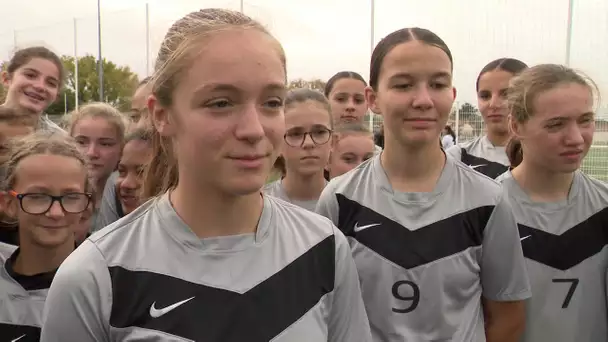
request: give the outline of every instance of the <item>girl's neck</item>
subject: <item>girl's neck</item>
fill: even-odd
[[[31,115],[35,115],[39,117],[43,116],[42,115],[42,112],[36,112],[26,108],[24,108],[17,104],[13,104],[12,102],[5,102],[3,105],[7,107],[12,108],[19,113],[27,114]]]
[[[308,200],[315,200],[319,198],[326,184],[326,181],[324,177],[323,170],[318,173],[304,176],[294,172],[287,172],[287,175],[281,180],[283,189],[290,199],[305,201]]]
[[[506,146],[511,138],[511,134],[507,131],[508,132],[494,132],[488,131],[487,136],[488,140],[495,146]]]
[[[96,180],[94,185],[95,189],[95,203],[100,204],[102,199],[106,183],[109,178],[109,176],[102,178]]]
[[[33,243],[28,243],[26,239],[21,238],[19,254],[15,262],[14,267],[15,272],[19,274],[29,276],[49,272],[56,270],[75,248],[75,242],[73,237],[70,237],[66,242],[59,246],[53,248],[43,247]]]
[[[382,165],[393,188],[396,190],[404,192],[432,192],[441,174],[446,161],[445,155],[436,141],[418,146],[405,146],[393,139],[388,139],[385,136],[385,147],[380,157]]]
[[[227,194],[214,187],[207,186],[202,190],[200,184],[189,184],[180,174],[180,181],[178,185],[170,194],[170,200],[176,212],[182,219],[199,238],[226,236],[255,233],[264,205],[264,201],[260,192],[243,195],[237,195]]]
[[[574,177],[574,172],[568,173],[561,173],[555,172],[526,163],[525,158],[521,164],[511,171],[513,177],[524,191],[533,201],[540,202],[555,202],[567,199]]]

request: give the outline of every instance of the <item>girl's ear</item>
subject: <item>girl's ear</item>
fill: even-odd
[[[370,110],[375,114],[381,115],[382,114],[380,111],[377,101],[377,95],[375,91],[369,86],[365,88],[365,98],[367,103]]]
[[[8,87],[10,86],[11,76],[7,71],[2,71],[0,74],[1,81],[3,86]]]
[[[337,145],[339,141],[340,137],[341,136],[337,133],[332,133],[331,142],[331,148],[334,149]]]
[[[16,201],[17,200],[6,191],[0,191],[0,216],[7,216],[11,218],[16,218],[17,216],[17,208],[15,205]]]
[[[521,128],[519,124],[513,117],[511,114],[509,114],[508,119],[508,123],[509,129],[513,136],[517,137],[516,138],[521,140]]]

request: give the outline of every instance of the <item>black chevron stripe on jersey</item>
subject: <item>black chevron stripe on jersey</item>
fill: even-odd
[[[335,237],[332,235],[323,240],[269,278],[242,294],[230,290],[197,284],[162,274],[144,271],[132,271],[118,266],[110,267],[113,296],[113,305],[110,320],[111,326],[121,328],[134,326],[159,331],[197,341],[220,342],[268,342],[297,321],[318,303],[324,295],[333,291],[335,275]],[[151,307],[162,309],[194,297],[189,301],[184,303],[172,310],[155,318],[151,316]]]
[[[461,161],[467,165],[473,167],[477,171],[489,177],[494,179],[504,173],[508,170],[508,166],[479,157],[469,154],[465,149],[461,148]]]
[[[483,233],[495,206],[484,206],[466,211],[417,229],[411,230],[363,205],[340,194],[336,194],[339,207],[339,220],[338,227],[348,236],[352,237],[381,256],[406,269],[414,268],[463,251],[471,247],[480,246],[483,240]],[[355,225],[361,227],[374,224],[376,226],[355,232]]]
[[[550,267],[561,270],[567,270],[577,265],[600,252],[605,247],[608,242],[608,208],[605,208],[590,217],[586,220],[576,225],[559,235],[554,234],[538,229],[521,224],[518,224],[524,256],[529,259],[533,260]]]
[[[0,323],[0,341],[8,341],[31,342],[40,342],[41,329],[38,327]]]

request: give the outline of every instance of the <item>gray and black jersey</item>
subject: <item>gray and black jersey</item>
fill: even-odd
[[[407,193],[394,191],[380,162],[380,156],[375,156],[348,173],[331,181],[322,194],[317,207],[317,212],[330,218],[348,237],[359,274],[361,287],[374,341],[393,342],[422,342],[435,341],[474,342],[485,341],[484,318],[482,308],[482,298],[494,301],[520,301],[530,297],[530,290],[516,224],[509,203],[503,195],[498,183],[451,158],[446,158],[446,164],[434,190],[428,193]]]
[[[608,266],[608,185],[591,178],[580,171],[576,171],[567,200],[550,203],[533,202],[509,172],[503,179],[503,186],[510,199],[519,228],[522,248],[526,260],[533,296],[527,303],[527,321],[523,341],[530,342],[544,341],[559,342],[608,342],[608,298],[607,294]]]
[[[262,191],[267,195],[272,196],[283,200],[308,210],[314,212],[315,210],[318,199],[308,200],[303,201],[299,200],[290,199],[285,190],[282,183],[282,179],[266,184]]]
[[[97,231],[113,223],[123,216],[121,204],[118,198],[116,190],[116,181],[118,176],[118,172],[113,172],[109,177],[105,185],[101,201],[95,220],[91,220],[91,232]]]
[[[0,341],[38,342],[40,339],[43,311],[48,290],[55,275],[55,271],[28,276],[15,273],[13,266],[20,250],[15,246],[11,246],[4,244],[0,244],[0,261],[3,267],[0,271]]]
[[[496,146],[492,144],[485,134],[484,135],[469,141],[455,145],[447,149],[446,153],[461,161],[473,169],[491,178],[495,178],[507,171],[510,164],[505,151],[505,146]]]
[[[42,338],[44,342],[132,341],[165,341],[252,342],[371,341],[369,326],[362,300],[355,266],[345,237],[330,221],[316,214],[265,195],[264,205],[256,233],[199,239],[181,219],[171,205],[167,194],[148,202],[113,224],[94,234],[69,256],[59,269],[48,296]]]

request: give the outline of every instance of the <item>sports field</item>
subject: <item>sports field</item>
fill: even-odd
[[[593,177],[601,180],[608,183],[608,143],[603,145],[593,145],[583,163],[582,170],[589,175]]]
[[[583,163],[582,170],[589,175],[595,178],[603,181],[608,183],[608,144],[603,145],[593,145]],[[271,182],[279,178],[279,174],[274,174],[269,177],[268,182]]]

